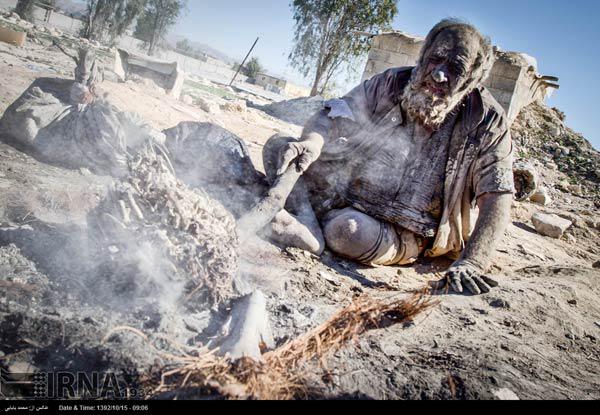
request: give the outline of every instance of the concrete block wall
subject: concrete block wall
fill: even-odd
[[[369,79],[373,76],[386,70],[392,67],[414,66],[417,63],[421,49],[423,45],[423,39],[411,37],[402,33],[391,32],[374,37],[371,49],[363,76],[363,80]]]
[[[519,54],[503,52],[497,55],[497,59],[492,70],[490,77],[483,83],[490,91],[505,110],[508,118],[511,122],[515,120],[523,108],[534,102],[543,102],[546,97],[547,88],[540,79],[535,68],[528,65],[519,58]]]
[[[520,66],[512,65],[511,63],[501,60],[497,60],[488,79],[482,83],[489,90],[506,112],[509,119],[515,119],[522,107],[515,105],[519,100],[515,98],[519,83],[526,69]]]

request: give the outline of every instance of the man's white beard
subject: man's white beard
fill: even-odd
[[[416,71],[408,84],[402,97],[402,107],[410,117],[428,129],[437,132],[452,111],[460,104],[470,91],[466,89],[462,92],[451,91],[447,97],[440,98],[421,86],[421,79],[425,79],[421,76],[420,71]]]

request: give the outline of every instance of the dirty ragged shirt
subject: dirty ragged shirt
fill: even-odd
[[[471,234],[470,212],[479,197],[487,193],[514,193],[514,183],[512,170],[513,156],[512,140],[503,110],[484,87],[474,90],[446,123],[448,148],[440,153],[445,160],[444,167],[442,214],[440,218],[435,218],[435,229],[431,229],[432,221],[427,218],[418,218],[416,214],[425,213],[420,205],[411,206],[409,192],[419,191],[410,185],[404,171],[398,187],[388,186],[395,172],[376,159],[379,153],[391,150],[385,144],[396,136],[396,150],[411,155],[410,140],[397,134],[405,122],[400,100],[414,68],[393,68],[364,82],[341,99],[328,101],[322,113],[333,121],[321,157],[307,172],[307,180],[315,184],[313,198],[317,213],[334,208],[352,206],[376,218],[398,225],[433,239],[432,247],[428,252],[429,256],[459,256]],[[373,183],[375,190],[364,185],[364,172],[374,168],[381,168],[382,184]],[[428,175],[427,169],[418,171],[418,175]],[[395,192],[404,186],[405,195]],[[428,180],[419,178],[418,182],[426,184]]]

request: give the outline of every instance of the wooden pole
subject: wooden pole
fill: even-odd
[[[257,38],[250,50],[239,67],[236,73],[230,83],[229,86],[232,86],[237,76],[243,67],[246,61],[252,52],[259,40],[259,37],[257,37]]]

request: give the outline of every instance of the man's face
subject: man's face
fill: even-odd
[[[464,83],[468,75],[477,55],[477,45],[473,36],[468,36],[463,33],[452,31],[446,31],[438,36],[435,42],[427,53],[423,63],[424,71],[420,86],[436,97],[443,99],[456,92]]]
[[[403,98],[403,102],[409,114],[426,127],[432,130],[438,129],[451,111],[459,104],[470,91],[464,87],[472,86],[472,69],[476,61],[480,46],[478,37],[466,30],[456,29],[449,29],[439,34],[423,58],[422,64],[417,68]]]

